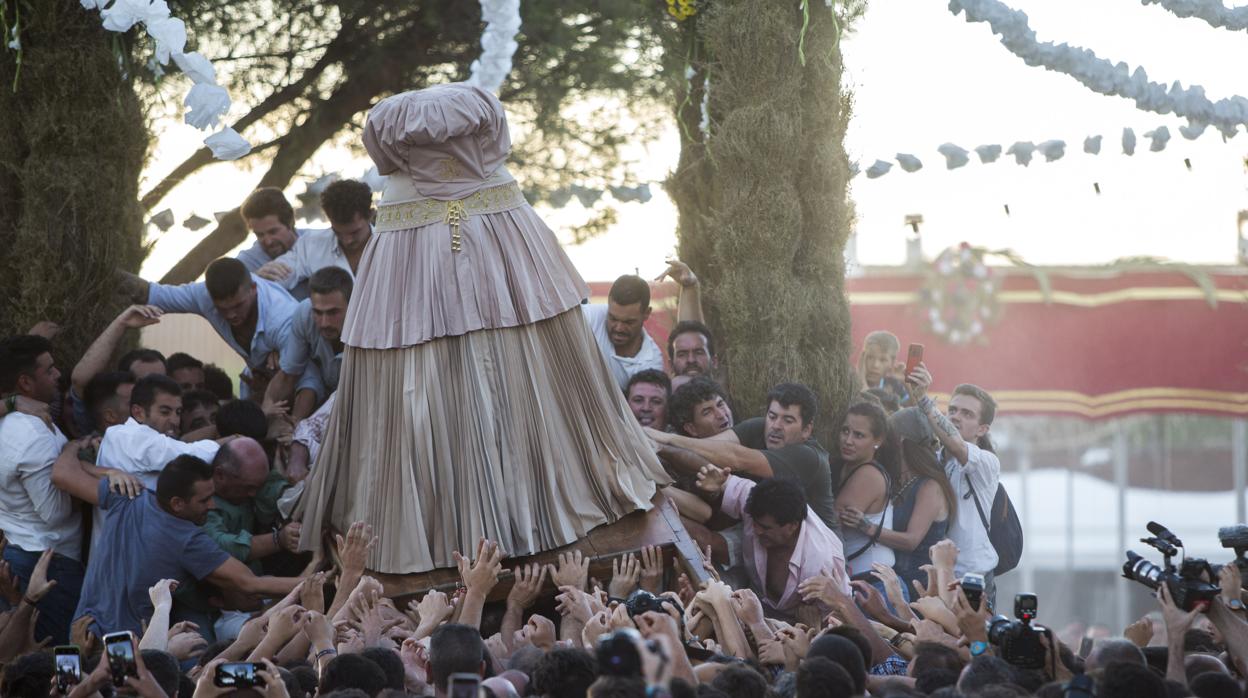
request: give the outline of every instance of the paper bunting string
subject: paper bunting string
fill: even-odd
[[[1124,128],[1122,136],[1122,148],[1124,154],[1130,156],[1134,155],[1137,140],[1133,129],[1129,128]]]
[[[1044,156],[1046,162],[1052,162],[1062,158],[1065,154],[1065,149],[1066,145],[1065,141],[1055,139],[1043,142],[1037,146],[1037,150]]]
[[[1102,140],[1102,136],[1100,135],[1085,137],[1083,148],[1084,152],[1086,153],[1095,155],[1100,153]]]
[[[1149,138],[1151,142],[1149,150],[1152,152],[1159,152],[1164,150],[1171,137],[1168,128],[1163,125],[1154,130],[1147,132],[1143,134],[1145,138]]]
[[[1006,154],[1014,155],[1017,164],[1024,166],[1028,166],[1032,159],[1033,153],[1035,149],[1035,145],[1030,142],[1019,141],[1015,143],[1006,150]]]
[[[874,179],[882,176],[888,173],[892,167],[892,163],[881,160],[876,160],[875,163],[866,170],[866,174],[869,179]]]
[[[1188,120],[1190,124],[1212,124],[1230,138],[1241,125],[1248,124],[1248,99],[1240,96],[1213,101],[1206,97],[1203,87],[1195,85],[1185,88],[1176,80],[1170,87],[1150,81],[1144,69],[1138,66],[1133,72],[1125,62],[1114,64],[1087,49],[1037,40],[1035,31],[1029,27],[1027,15],[996,0],[949,0],[949,10],[955,14],[964,13],[967,21],[988,23],[995,34],[1001,35],[1001,44],[1028,64],[1067,74],[1098,93],[1132,99],[1140,109],[1161,114],[1173,113]]]

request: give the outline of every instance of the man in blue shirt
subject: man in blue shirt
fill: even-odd
[[[280,370],[270,383],[266,397],[271,402],[289,400],[294,393],[291,414],[296,423],[310,415],[337,389],[344,347],[341,335],[353,287],[353,279],[349,271],[336,267],[325,267],[313,274],[309,282],[311,297],[298,304],[287,341],[280,355]]]
[[[201,527],[214,505],[214,483],[211,465],[189,454],[177,457],[161,471],[155,494],[147,489],[133,499],[110,490],[108,479],[95,479],[80,464],[73,449],[66,449],[53,467],[55,484],[74,496],[99,507],[105,514],[103,530],[89,562],[80,600],[74,615],[75,621],[90,616],[89,630],[98,636],[110,632],[128,630],[141,635],[143,622],[149,619],[153,610],[148,589],[162,579],[204,580],[219,587],[247,594],[285,596],[300,582],[299,578],[257,577],[247,566],[227,553]]]
[[[195,313],[207,319],[224,341],[244,359],[251,375],[270,375],[275,366],[270,366],[270,355],[281,351],[289,335],[297,303],[283,288],[274,283],[252,276],[238,259],[222,258],[211,263],[206,269],[204,282],[171,286],[155,283],[146,283],[146,302],[168,313]]]

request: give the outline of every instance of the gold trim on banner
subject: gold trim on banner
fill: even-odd
[[[1207,302],[1209,297],[1202,289],[1179,287],[1136,287],[1126,289],[1086,294],[1058,290],[1051,292],[1047,300],[1059,305],[1068,305],[1089,308],[1135,301],[1173,301],[1196,300]],[[857,305],[906,305],[919,302],[918,293],[894,291],[863,291],[848,293],[849,303]],[[1001,303],[1027,304],[1046,303],[1045,295],[1039,290],[1029,291],[1002,291],[996,296]],[[1218,302],[1235,303],[1248,303],[1248,293],[1235,290],[1219,289],[1212,295]]]

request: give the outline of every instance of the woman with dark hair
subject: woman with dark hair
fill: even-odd
[[[851,577],[874,581],[865,575],[872,570],[872,564],[877,562],[892,567],[895,561],[893,550],[880,543],[878,531],[891,528],[893,512],[890,503],[890,491],[899,474],[897,467],[894,441],[890,435],[887,416],[879,405],[865,401],[852,404],[842,425],[839,442],[840,473],[835,499],[835,507],[843,525],[842,534],[847,564]]]
[[[914,579],[926,587],[928,575],[919,568],[928,563],[930,547],[945,537],[949,522],[956,511],[957,504],[955,495],[933,451],[915,440],[901,439],[900,483],[892,499],[893,507],[891,527],[885,527],[877,533],[879,542],[893,550],[895,557],[894,569],[901,580],[903,589],[908,592]],[[861,524],[864,519],[861,512],[846,509],[842,514],[842,521],[849,526],[863,526],[866,536],[877,536],[875,524]]]

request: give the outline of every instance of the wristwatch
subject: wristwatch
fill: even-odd
[[[970,644],[970,653],[972,657],[980,656],[988,650],[988,643],[981,641],[975,641]]]
[[[1241,599],[1237,598],[1233,598],[1226,603],[1227,607],[1231,610],[1236,611],[1243,611],[1245,608],[1245,604]]]

